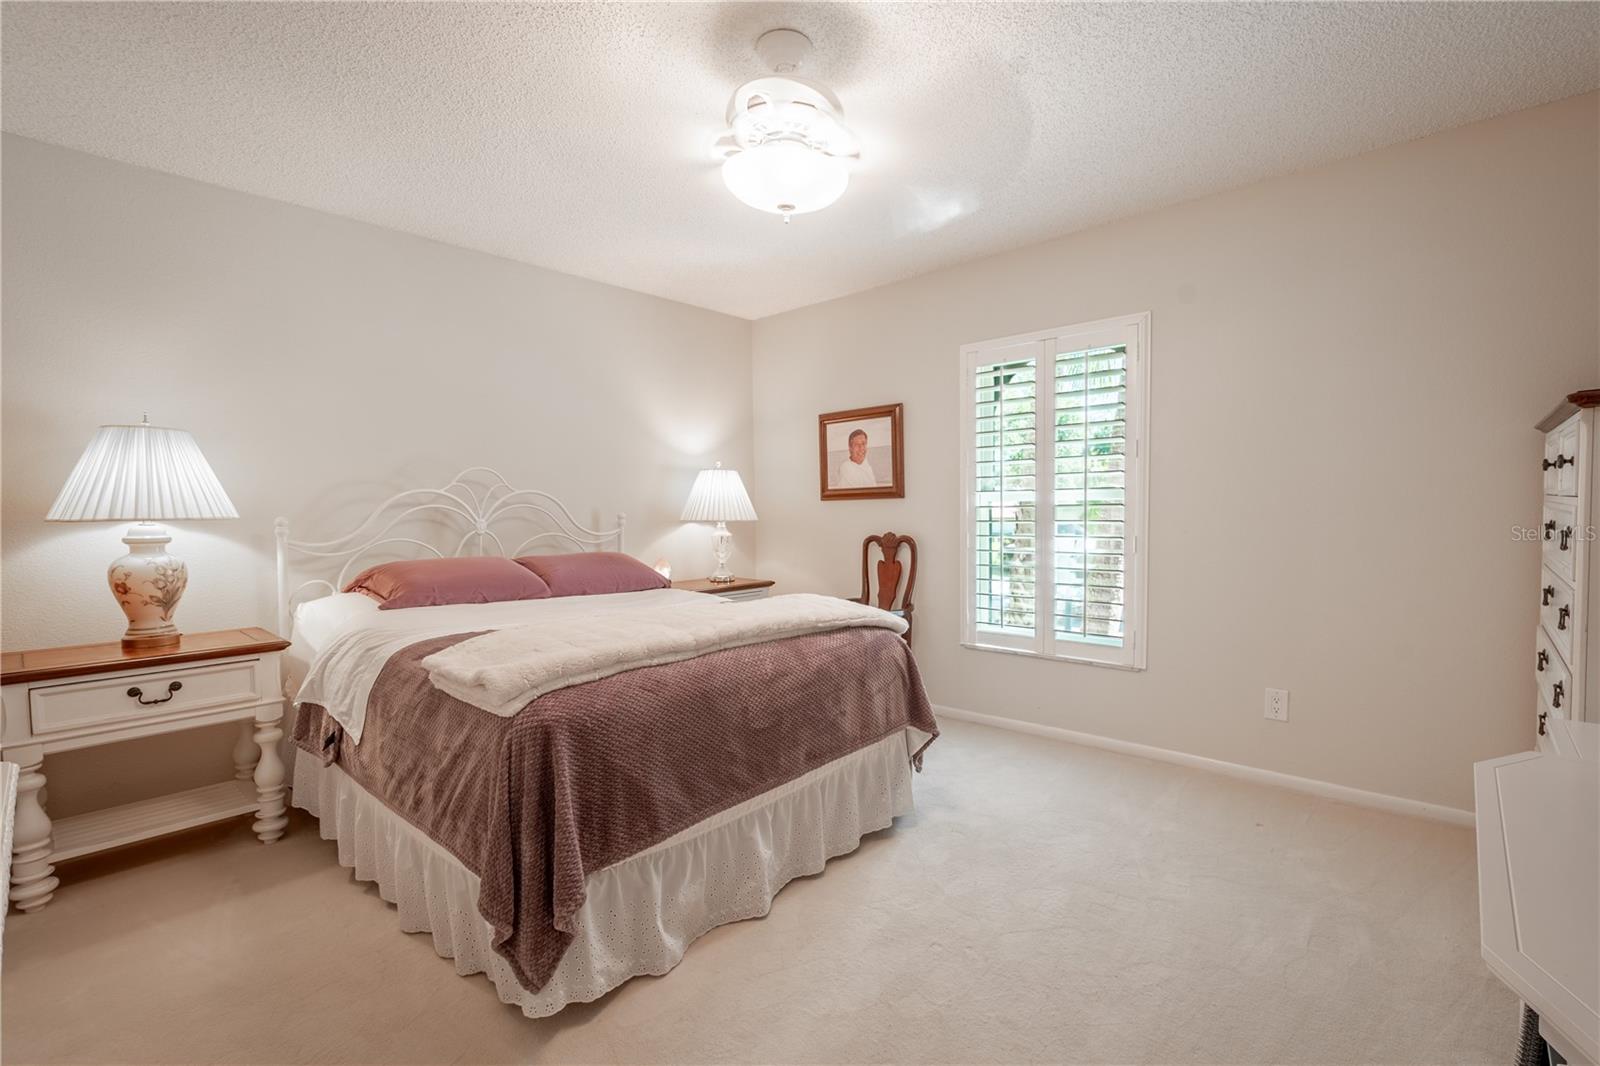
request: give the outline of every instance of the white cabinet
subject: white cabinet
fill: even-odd
[[[285,767],[277,747],[282,735],[279,655],[289,643],[259,628],[182,635],[178,646],[127,651],[120,642],[6,653],[0,661],[0,758],[19,767],[13,853],[9,867],[9,900],[18,910],[31,911],[48,904],[59,884],[54,864],[114,847],[240,815],[255,815],[253,827],[263,843],[279,839],[285,828]],[[232,780],[52,821],[44,806],[46,755],[228,722],[239,722]]]
[[[1580,553],[1577,532],[1579,525],[1578,506],[1581,501],[1576,497],[1547,496],[1544,501],[1541,526],[1542,545],[1544,564],[1569,584],[1575,581],[1577,559]]]
[[[1539,739],[1537,749],[1540,753],[1554,755],[1600,763],[1600,724],[1559,719],[1550,719],[1547,723],[1547,733]]]
[[[1544,491],[1547,496],[1577,497],[1580,471],[1589,465],[1581,461],[1579,418],[1571,414],[1564,422],[1547,432],[1542,469],[1544,473]]]
[[[1600,717],[1600,697],[1587,665],[1597,654],[1595,634],[1590,633],[1588,610],[1599,575],[1593,574],[1589,550],[1593,539],[1592,510],[1595,487],[1593,455],[1596,405],[1600,405],[1600,390],[1574,393],[1537,426],[1544,435],[1539,463],[1543,497],[1538,534],[1541,551],[1539,578],[1539,620],[1532,651],[1537,692],[1534,701],[1536,736],[1545,737],[1551,720],[1595,720]]]
[[[1595,742],[1600,726],[1563,720],[1555,722],[1540,743],[1541,750],[1482,762],[1475,765],[1476,824],[1482,952],[1488,967],[1539,1015],[1540,1034],[1573,1065],[1600,1061],[1600,907],[1600,772]]]

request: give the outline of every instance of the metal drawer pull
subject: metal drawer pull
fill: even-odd
[[[1567,627],[1567,622],[1570,615],[1570,607],[1563,605],[1558,612],[1558,630],[1565,630]]]
[[[1568,465],[1575,465],[1576,458],[1558,454],[1557,458],[1553,461],[1548,459],[1543,460],[1542,464],[1542,468],[1546,470],[1553,468],[1560,469]]]
[[[1570,539],[1574,531],[1571,526],[1565,528],[1561,531],[1559,549],[1563,551],[1568,550],[1570,543]]]
[[[1544,531],[1543,540],[1550,540],[1553,532],[1556,527],[1556,522],[1552,520],[1545,522],[1543,527]]]
[[[1547,712],[1541,711],[1538,716],[1538,734],[1541,736],[1546,735],[1546,726]]]
[[[155,699],[147,700],[143,698],[142,688],[136,686],[128,689],[125,695],[135,698],[141,705],[150,706],[161,704],[170,701],[179,690],[183,687],[181,681],[173,681],[168,684],[166,695]]]
[[[1549,659],[1548,654],[1545,650],[1540,649],[1537,656],[1537,664],[1536,669],[1540,672],[1544,672]]]
[[[1545,586],[1542,590],[1542,605],[1549,605],[1555,591],[1554,586]]]
[[[1561,701],[1564,694],[1564,686],[1563,682],[1556,682],[1552,688],[1552,708],[1561,708]]]

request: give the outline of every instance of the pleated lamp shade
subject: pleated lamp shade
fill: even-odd
[[[719,462],[715,469],[700,470],[681,516],[682,521],[708,522],[757,521],[757,514],[737,472],[733,470],[723,470]]]
[[[191,435],[186,431],[149,425],[147,421],[138,425],[103,425],[87,447],[46,516],[46,521],[152,521],[238,518],[236,510]]]

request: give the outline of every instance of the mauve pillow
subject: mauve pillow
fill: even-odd
[[[669,587],[671,582],[649,566],[626,554],[611,552],[587,552],[582,553],[520,557],[514,560],[542,579],[555,597],[632,592]]]
[[[363,593],[378,601],[381,610],[453,604],[482,603],[549,598],[552,591],[536,574],[510,560],[500,557],[477,556],[469,557],[399,561],[372,566],[356,577],[343,591]]]

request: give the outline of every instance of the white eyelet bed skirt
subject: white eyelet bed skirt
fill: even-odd
[[[373,797],[341,770],[301,754],[295,760],[293,804],[319,818],[322,838],[337,840],[339,864],[353,869],[356,879],[376,882],[382,898],[396,905],[405,932],[430,932],[438,955],[454,960],[459,975],[487,973],[504,1003],[517,1005],[530,1019],[552,1015],[570,1003],[594,1000],[637,974],[663,975],[680,961],[690,943],[717,925],[767,914],[775,896],[791,878],[821,872],[827,859],[856,849],[862,836],[886,826],[913,807],[909,757],[928,737],[908,728],[702,822],[641,853],[589,875],[577,933],[551,980],[537,993],[526,990],[491,945],[492,931],[478,911],[479,879],[439,844]]]

